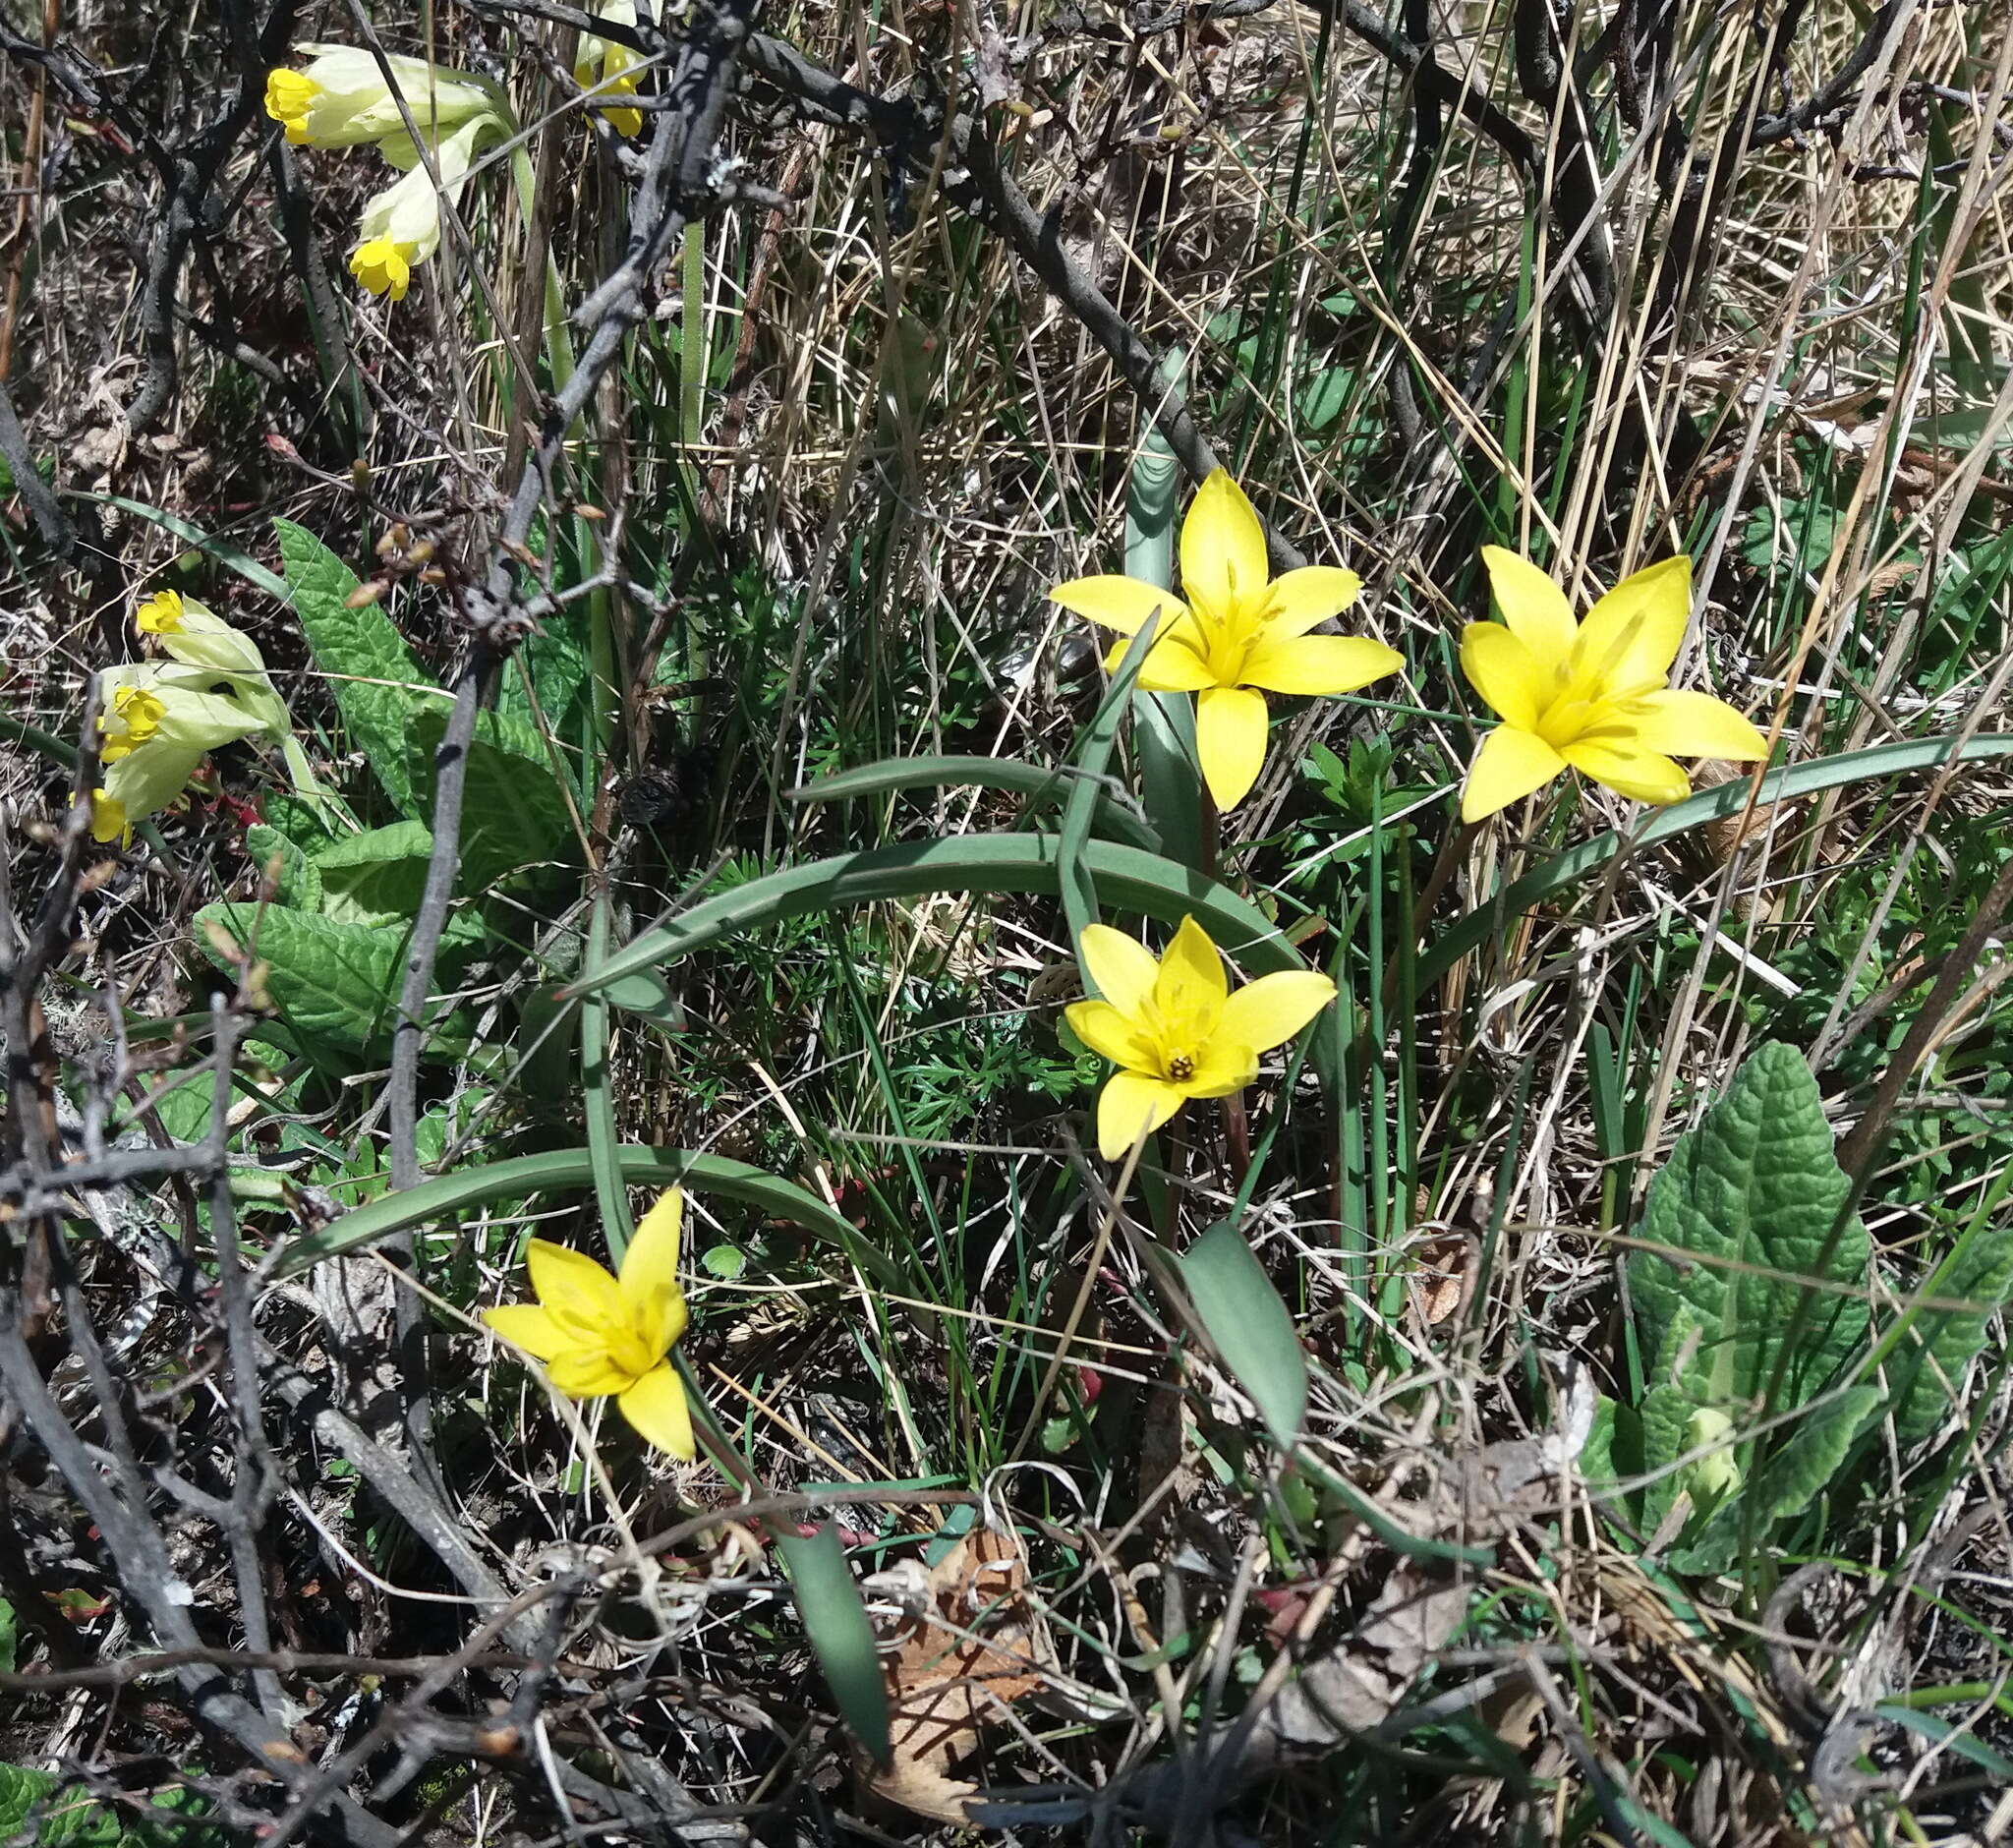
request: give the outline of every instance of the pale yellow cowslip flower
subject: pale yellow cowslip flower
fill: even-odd
[[[494,1334],[540,1361],[554,1389],[574,1400],[614,1396],[625,1418],[651,1444],[688,1462],[696,1456],[689,1405],[669,1354],[688,1326],[688,1311],[677,1278],[682,1207],[681,1190],[672,1187],[645,1214],[629,1242],[617,1277],[584,1252],[534,1238],[527,1246],[527,1266],[539,1302],[485,1309],[483,1319]]]
[[[1185,917],[1163,958],[1157,960],[1140,943],[1105,925],[1086,926],[1078,950],[1102,997],[1072,1004],[1064,1011],[1071,1029],[1083,1043],[1121,1068],[1106,1082],[1098,1104],[1098,1144],[1105,1160],[1120,1160],[1140,1136],[1168,1122],[1188,1099],[1227,1096],[1247,1086],[1257,1075],[1259,1055],[1292,1039],[1333,1000],[1337,989],[1328,976],[1312,971],[1279,971],[1230,991],[1221,954],[1203,927]]]
[[[97,840],[129,842],[136,823],[176,801],[208,751],[226,743],[271,729],[266,719],[230,696],[207,690],[220,676],[212,670],[145,663],[119,664],[100,673],[100,730],[104,781],[92,796],[92,834]]]
[[[1691,562],[1682,554],[1633,574],[1596,602],[1578,623],[1563,591],[1536,565],[1503,549],[1485,546],[1481,552],[1503,621],[1470,623],[1463,632],[1460,662],[1469,682],[1505,722],[1486,735],[1467,776],[1461,808],[1464,822],[1480,821],[1573,768],[1629,798],[1666,805],[1690,793],[1690,780],[1673,756],[1757,761],[1767,756],[1766,740],[1745,717],[1717,697],[1668,687],[1669,672],[1686,631],[1691,606]]]
[[[628,46],[589,33],[579,40],[574,71],[575,80],[618,134],[630,139],[640,134],[644,121],[640,110],[623,104],[620,99],[637,95],[640,59]],[[603,0],[591,9],[597,19],[632,29],[638,24],[634,0]]]
[[[360,241],[348,263],[354,278],[372,294],[402,300],[409,288],[413,267],[434,254],[440,242],[440,214],[443,199],[450,207],[457,204],[481,140],[498,129],[495,117],[484,115],[466,123],[431,148],[434,172],[431,173],[409,142],[397,152],[411,155],[411,169],[368,201],[359,218]]]
[[[436,136],[495,107],[491,91],[465,76],[413,57],[387,56],[381,68],[374,53],[361,47],[310,43],[300,48],[314,55],[304,71],[279,66],[268,73],[264,100],[265,114],[283,125],[288,142],[327,149],[409,138],[407,114],[423,134]],[[387,67],[397,87],[396,95],[384,76]]]
[[[177,666],[156,670],[158,681],[201,689],[220,682],[228,686],[230,697],[276,737],[291,733],[291,713],[273,683],[259,647],[248,633],[231,625],[197,599],[161,589],[139,606],[135,618],[140,633],[153,638]]]
[[[1149,692],[1197,692],[1196,746],[1202,775],[1219,811],[1229,811],[1248,793],[1264,763],[1269,717],[1265,694],[1340,696],[1402,668],[1404,659],[1386,644],[1367,638],[1310,634],[1317,625],[1353,605],[1362,586],[1354,572],[1309,565],[1272,579],[1263,529],[1247,497],[1221,468],[1203,482],[1184,520],[1179,539],[1181,597],[1140,580],[1113,574],[1071,580],[1049,593],[1064,608],[1129,638],[1158,611],[1160,624],[1136,684]],[[1122,645],[1108,660],[1116,667]]]

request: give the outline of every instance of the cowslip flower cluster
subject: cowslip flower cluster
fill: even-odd
[[[377,55],[360,47],[309,43],[310,63],[301,71],[279,66],[268,74],[263,106],[294,144],[327,149],[373,144],[401,177],[366,201],[349,265],[353,277],[372,294],[402,300],[415,268],[439,247],[441,202],[456,205],[483,142],[509,134],[512,126],[495,91],[468,76],[415,58]]]
[[[1086,926],[1078,944],[1083,962],[1103,999],[1086,999],[1065,1009],[1067,1023],[1081,1041],[1119,1068],[1100,1093],[1097,1121],[1099,1151],[1106,1160],[1120,1160],[1139,1137],[1167,1123],[1188,1099],[1231,1096],[1257,1076],[1259,1056],[1294,1037],[1335,998],[1336,986],[1328,976],[1312,971],[1277,971],[1231,991],[1220,952],[1201,925],[1189,916],[1181,924],[1162,959],[1124,934],[1104,925]]]
[[[1766,741],[1733,706],[1706,694],[1669,688],[1669,674],[1688,625],[1691,604],[1691,561],[1680,554],[1625,578],[1576,622],[1564,592],[1540,568],[1505,549],[1486,547],[1481,552],[1503,621],[1469,623],[1461,640],[1461,663],[1467,678],[1504,722],[1487,734],[1466,780],[1462,820],[1478,822],[1574,769],[1629,798],[1666,805],[1690,793],[1690,780],[1676,756],[1751,761],[1767,757]]]
[[[1137,684],[1148,692],[1197,692],[1196,748],[1202,775],[1219,812],[1228,812],[1245,797],[1262,770],[1270,722],[1266,695],[1337,695],[1353,692],[1403,666],[1399,653],[1374,639],[1310,633],[1321,623],[1352,606],[1362,587],[1355,573],[1335,567],[1306,566],[1272,579],[1263,529],[1248,498],[1225,471],[1218,469],[1201,486],[1184,520],[1179,539],[1181,596],[1129,576],[1102,575],[1071,580],[1049,593],[1061,606],[1126,637],[1136,635],[1157,612],[1160,619]],[[1124,651],[1122,644],[1107,660],[1114,668]]]
[[[540,1239],[529,1241],[525,1261],[538,1302],[486,1309],[482,1317],[492,1333],[541,1362],[553,1388],[573,1400],[613,1396],[624,1417],[648,1443],[689,1462],[696,1455],[691,1416],[682,1382],[668,1356],[688,1326],[688,1309],[677,1280],[683,1200],[679,1188],[665,1191],[635,1228],[616,1275],[584,1252]]]
[[[193,598],[162,590],[142,604],[136,613],[136,627],[158,644],[168,659],[120,664],[100,672],[99,752],[104,779],[91,797],[91,833],[97,841],[130,843],[136,823],[175,801],[208,751],[234,740],[255,736],[290,739],[290,716],[253,640]]]

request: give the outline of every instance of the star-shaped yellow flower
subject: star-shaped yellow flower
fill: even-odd
[[[1356,574],[1337,567],[1307,566],[1271,579],[1263,529],[1247,497],[1221,468],[1202,484],[1183,522],[1179,545],[1182,598],[1140,580],[1113,574],[1071,580],[1050,592],[1062,606],[1129,638],[1158,610],[1162,617],[1137,684],[1150,692],[1197,692],[1196,741],[1202,774],[1218,810],[1227,812],[1247,794],[1262,768],[1269,724],[1265,694],[1337,695],[1354,691],[1404,665],[1400,654],[1374,639],[1308,633],[1354,603],[1362,587]]]
[[[666,1191],[635,1229],[617,1277],[584,1252],[534,1238],[527,1247],[527,1266],[539,1302],[487,1309],[482,1317],[493,1333],[541,1361],[553,1388],[577,1400],[614,1395],[622,1415],[650,1444],[689,1461],[696,1453],[689,1409],[681,1380],[668,1356],[688,1325],[687,1303],[676,1282],[683,1195],[676,1187]]]
[[[1470,623],[1462,634],[1461,661],[1466,677],[1505,722],[1486,736],[1467,775],[1461,811],[1465,822],[1478,821],[1540,787],[1571,768],[1630,798],[1667,805],[1690,793],[1689,778],[1672,756],[1755,760],[1767,757],[1766,742],[1753,724],[1730,705],[1706,694],[1668,688],[1669,673],[1686,629],[1691,605],[1691,562],[1681,554],[1634,574],[1594,604],[1583,621],[1576,622],[1564,593],[1538,567],[1507,549],[1486,546],[1481,551],[1504,621]]]
[[[1291,1039],[1335,998],[1335,983],[1315,971],[1278,971],[1230,992],[1221,954],[1203,927],[1185,917],[1162,960],[1137,942],[1104,925],[1089,925],[1080,936],[1080,953],[1104,1000],[1083,1000],[1064,1009],[1069,1025],[1082,1042],[1120,1067],[1098,1099],[1098,1142],[1105,1160],[1121,1159],[1140,1135],[1165,1124],[1187,1099],[1221,1097],[1240,1090],[1256,1077],[1259,1055]]]

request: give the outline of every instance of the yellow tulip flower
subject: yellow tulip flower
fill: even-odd
[[[1259,1055],[1292,1039],[1335,998],[1335,983],[1316,971],[1278,971],[1230,992],[1220,953],[1202,926],[1185,917],[1162,960],[1128,936],[1103,925],[1086,926],[1078,946],[1085,965],[1104,999],[1081,1001],[1064,1009],[1067,1023],[1082,1042],[1120,1068],[1104,1086],[1098,1105],[1098,1142],[1104,1159],[1120,1160],[1140,1136],[1169,1121],[1188,1099],[1222,1097],[1246,1087],[1257,1075]]]
[[[1064,607],[1129,638],[1158,611],[1162,618],[1137,684],[1150,692],[1197,692],[1196,742],[1201,771],[1218,810],[1226,813],[1247,794],[1263,766],[1269,717],[1265,694],[1337,695],[1354,691],[1402,667],[1400,654],[1374,639],[1308,633],[1354,603],[1362,586],[1354,572],[1310,565],[1272,579],[1262,525],[1242,491],[1221,468],[1203,482],[1184,520],[1179,543],[1182,597],[1122,574],[1072,579],[1049,593]],[[1115,667],[1122,646],[1107,662]]]
[[[686,1461],[697,1455],[683,1383],[667,1357],[688,1326],[688,1311],[677,1278],[683,1194],[671,1187],[638,1224],[616,1277],[586,1253],[534,1238],[527,1247],[527,1266],[539,1302],[485,1310],[482,1317],[494,1334],[541,1361],[553,1388],[575,1400],[615,1395],[620,1412],[647,1442]]]
[[[637,95],[639,57],[630,47],[591,33],[579,39],[574,74],[576,83],[589,92],[614,131],[628,139],[641,133],[644,119],[640,110],[622,105],[620,99]],[[632,29],[638,24],[634,0],[603,0],[591,9],[596,18]]]
[[[1467,778],[1462,808],[1464,822],[1478,822],[1574,768],[1629,798],[1666,805],[1690,793],[1690,780],[1673,755],[1755,761],[1768,755],[1764,738],[1745,717],[1717,697],[1668,687],[1669,672],[1685,634],[1691,604],[1691,561],[1681,554],[1634,574],[1597,601],[1578,623],[1564,594],[1541,569],[1507,549],[1486,546],[1481,552],[1503,621],[1470,623],[1462,634],[1461,663],[1467,680],[1505,722],[1487,734]]]
[[[407,112],[423,133],[436,134],[495,109],[493,94],[474,80],[417,58],[389,55],[381,68],[376,56],[367,48],[334,44],[306,44],[301,49],[315,54],[303,72],[280,66],[268,72],[264,99],[265,115],[283,124],[288,143],[327,149],[408,138]],[[398,88],[396,96],[384,78],[387,67]]]

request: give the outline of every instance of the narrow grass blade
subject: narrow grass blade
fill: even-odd
[[[1431,945],[1420,959],[1416,979],[1423,990],[1462,957],[1488,940],[1494,930],[1554,895],[1600,871],[1627,847],[1646,848],[1707,823],[1739,815],[1747,806],[1750,785],[1744,781],[1714,787],[1659,811],[1631,836],[1610,832],[1558,855],[1512,883],[1491,900],[1462,915]],[[1953,736],[1897,742],[1822,758],[1771,773],[1763,780],[1759,804],[1791,800],[1842,785],[1937,768],[1951,761],[1976,762],[2013,754],[2013,734],[1985,734],[1961,743]]]
[[[374,1245],[386,1238],[467,1210],[549,1190],[577,1190],[595,1184],[595,1161],[590,1148],[574,1147],[463,1168],[407,1189],[385,1195],[342,1216],[322,1231],[291,1244],[279,1267],[280,1275],[295,1275],[325,1259]],[[847,1251],[888,1288],[907,1296],[911,1280],[884,1254],[863,1241],[853,1226],[813,1194],[787,1181],[741,1162],[691,1151],[625,1144],[612,1151],[624,1184],[667,1187],[677,1184],[695,1192],[717,1194],[790,1223]]]
[[[1030,804],[1065,800],[1086,772],[1076,765],[1051,768],[1021,760],[962,755],[936,755],[887,760],[826,777],[790,792],[790,800],[806,804],[871,796],[914,787],[962,786],[993,788],[1024,796]],[[1126,797],[1111,781],[1097,781],[1096,825],[1127,843],[1153,853],[1160,850],[1160,837],[1130,807]]]
[[[1133,701],[1133,735],[1146,813],[1171,858],[1199,869],[1203,862],[1203,836],[1192,703],[1185,695],[1145,693]],[[1133,462],[1128,489],[1124,570],[1127,576],[1171,590],[1178,465],[1157,425],[1150,425]]]
[[[1014,892],[1056,895],[1060,890],[1058,841],[1049,837],[1010,833],[920,841],[847,854],[783,870],[717,895],[642,935],[602,963],[584,970],[564,993],[568,999],[601,990],[638,970],[668,964],[728,935],[807,913],[933,893]],[[1190,914],[1253,975],[1308,966],[1270,918],[1229,889],[1170,860],[1120,844],[1092,840],[1082,852],[1105,906],[1177,924]]]
[[[785,1562],[805,1629],[838,1710],[848,1729],[879,1764],[887,1765],[891,1756],[890,1717],[884,1681],[872,1628],[834,1527],[827,1523],[808,1537],[778,1535],[776,1543]]]
[[[1103,777],[1122,722],[1131,704],[1134,688],[1161,622],[1157,616],[1149,618],[1127,645],[1120,669],[1096,715],[1085,728],[1075,761],[1082,777],[1069,790],[1058,841],[1058,882],[1070,943],[1076,947],[1086,992],[1095,995],[1098,991],[1080,950],[1085,930],[1100,919],[1095,878],[1084,857]]]
[[[619,1141],[608,1065],[610,1041],[610,996],[599,994],[584,998],[580,1025],[581,1080],[597,1202],[610,1254],[619,1266],[634,1228],[618,1155]],[[590,962],[606,953],[609,920],[605,890],[595,896],[590,923],[588,951]]]
[[[1205,1232],[1177,1261],[1208,1339],[1228,1367],[1252,1398],[1276,1442],[1288,1453],[1298,1443],[1309,1394],[1306,1360],[1287,1306],[1235,1224],[1224,1220]]]

